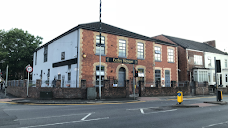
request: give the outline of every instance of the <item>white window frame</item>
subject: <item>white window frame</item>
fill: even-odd
[[[96,78],[95,86],[97,87],[100,85],[96,83],[98,82],[99,84],[99,73],[100,75],[99,69],[99,65],[96,66],[95,80]],[[101,65],[101,86],[105,85],[104,84],[104,81],[103,83],[105,76],[105,66]],[[97,70],[97,68],[98,68],[98,69]]]
[[[225,68],[227,68],[227,59],[225,59]]]
[[[101,36],[101,46],[102,44],[101,49],[101,55],[105,55],[105,37],[103,36]],[[98,34],[96,37],[96,44],[100,44],[100,37]],[[100,54],[100,48],[99,50],[100,46],[96,46],[96,54]]]
[[[172,49],[168,49],[168,62],[174,62],[174,50]]]
[[[143,59],[144,57],[144,43],[138,42],[137,45],[137,58]]]
[[[211,82],[211,73],[208,73],[208,82]]]
[[[211,63],[211,58],[208,58],[208,66],[212,66]]]
[[[161,47],[157,46],[155,46],[154,50],[155,48],[155,61],[161,61]]]
[[[126,41],[122,39],[120,39],[119,42],[119,56],[122,57],[126,57]]]
[[[202,65],[202,56],[198,55],[194,55],[194,64],[197,65]]]

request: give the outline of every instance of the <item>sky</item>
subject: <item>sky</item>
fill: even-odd
[[[228,0],[151,0],[102,0],[102,22],[133,32],[150,37],[156,36],[162,34],[200,42],[204,42],[212,40],[216,40],[216,47],[221,50],[228,52],[228,40],[227,36],[228,26],[228,19],[227,15],[228,11]],[[1,11],[0,29],[7,31],[13,28],[19,28],[27,31],[33,35],[43,37],[43,44],[51,40],[79,24],[95,22],[99,21],[99,14],[100,0],[0,0],[0,13]]]

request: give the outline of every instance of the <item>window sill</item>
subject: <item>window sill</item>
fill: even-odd
[[[117,56],[120,58],[126,58],[128,57],[122,56]]]
[[[101,57],[102,56],[106,56],[106,54],[101,54]],[[99,56],[100,54],[98,53],[94,54]]]
[[[136,58],[140,60],[146,60],[143,58]]]

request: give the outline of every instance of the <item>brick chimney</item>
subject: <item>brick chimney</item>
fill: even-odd
[[[215,40],[210,41],[204,42],[205,43],[216,48],[216,45]]]

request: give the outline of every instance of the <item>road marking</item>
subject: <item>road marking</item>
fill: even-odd
[[[143,109],[140,109],[141,113],[144,114],[144,113]]]
[[[228,121],[219,123],[216,124],[212,124],[207,126],[203,126],[202,128],[206,128],[214,126],[223,124],[228,123]]]
[[[58,125],[68,124],[73,123],[85,122],[88,121],[86,122],[91,121],[95,121],[105,119],[109,119],[109,117],[105,117],[103,118],[99,118],[87,120],[74,121],[68,122],[55,123],[51,124],[39,125],[32,126],[22,127],[19,128],[29,128],[40,127],[44,127]]]
[[[167,112],[176,111],[178,109],[170,109],[172,110],[161,111],[155,112],[143,113],[141,114],[150,114],[154,113]]]
[[[92,114],[93,113],[90,113],[83,118],[80,120],[85,120],[86,118]]]
[[[50,118],[55,118],[67,116],[81,115],[88,114],[90,114],[95,113],[93,112],[91,113],[86,113],[74,114],[66,115],[56,116],[42,117],[33,118],[23,119],[17,119],[13,121],[16,121],[29,120],[37,119]]]
[[[156,108],[160,108],[158,107],[150,107],[146,108],[141,108],[129,109],[126,110],[136,110],[145,109]]]

